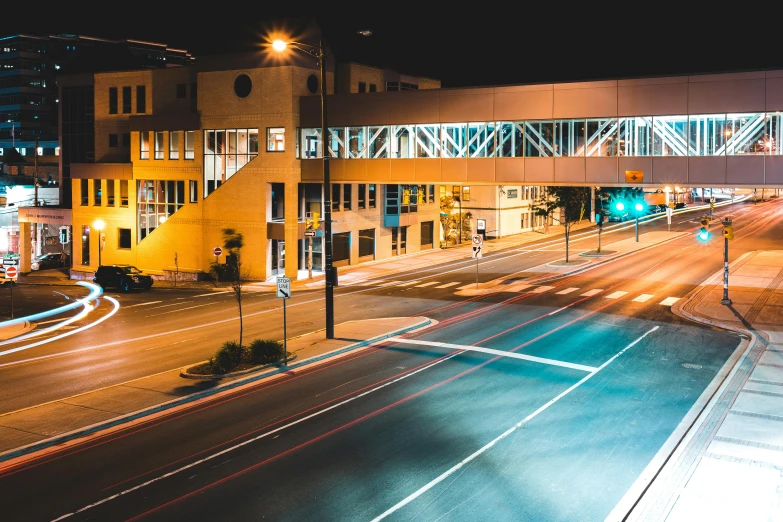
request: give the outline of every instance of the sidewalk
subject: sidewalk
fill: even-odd
[[[723,271],[716,274],[688,299],[672,307],[673,312],[692,320],[744,333],[748,338],[722,369],[723,380],[715,383],[712,395],[705,394],[703,403],[693,408],[693,426],[686,426],[681,440],[670,441],[672,447],[663,450],[649,468],[651,473],[657,470],[675,445],[674,452],[656,477],[643,477],[634,486],[607,521],[621,520],[636,499],[643,495],[627,521],[723,521],[764,522],[783,521],[783,250],[749,252],[730,265],[729,294],[732,304],[728,306],[720,305],[723,294]]]

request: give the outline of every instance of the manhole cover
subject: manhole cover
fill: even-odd
[[[693,369],[697,370],[702,369],[702,366],[697,364],[689,363],[684,363],[681,365],[685,368],[689,369]]]

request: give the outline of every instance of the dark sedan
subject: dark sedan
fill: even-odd
[[[37,257],[31,264],[31,270],[40,270],[56,268],[62,268],[66,266],[67,254],[63,253],[48,253]]]

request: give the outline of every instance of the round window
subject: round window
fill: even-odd
[[[247,97],[250,93],[252,89],[252,82],[249,76],[245,74],[241,74],[235,79],[234,84],[234,89],[235,93],[238,97],[243,98]]]
[[[319,78],[314,74],[310,74],[307,79],[307,88],[310,93],[314,94],[318,92],[319,84]]]

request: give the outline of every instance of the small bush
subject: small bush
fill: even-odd
[[[229,372],[232,370],[242,362],[244,349],[235,341],[228,341],[219,349],[211,363],[214,372],[220,374]]]
[[[249,351],[250,361],[254,364],[266,364],[276,362],[282,360],[284,356],[284,348],[282,342],[271,340],[264,340],[256,339],[249,345]]]

